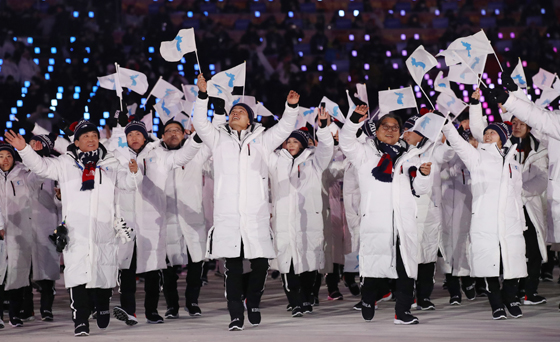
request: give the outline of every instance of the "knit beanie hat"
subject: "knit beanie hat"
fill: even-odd
[[[502,141],[502,146],[504,146],[508,139],[511,137],[512,133],[512,125],[507,122],[495,122],[490,124],[485,128],[484,132],[485,134],[487,130],[491,129],[497,132],[500,137],[501,143]]]
[[[294,138],[300,142],[304,150],[305,149],[308,147],[309,135],[305,132],[303,130],[299,129],[300,130],[294,130],[290,135],[288,138]]]
[[[376,128],[376,122],[371,118],[367,120],[366,120],[363,125],[362,128],[363,132],[365,133],[367,137],[370,137],[375,136]]]
[[[405,131],[413,128],[416,122],[420,117],[419,115],[414,115],[405,121],[404,126]]]
[[[31,140],[34,140],[39,142],[42,144],[43,148],[44,155],[47,156],[51,155],[51,154],[54,149],[54,142],[55,138],[53,134],[48,134],[50,135],[34,135]]]
[[[16,158],[16,152],[14,148],[10,145],[6,143],[0,143],[0,151],[7,151],[11,154],[14,159]]]
[[[148,134],[145,123],[141,121],[137,120],[132,120],[126,125],[125,129],[125,133],[127,136],[130,132],[134,131],[138,131],[143,135],[146,140],[148,140]]]
[[[230,116],[232,112],[235,107],[239,106],[243,108],[247,111],[249,117],[250,125],[252,125],[254,121],[254,113],[250,106],[244,103],[240,103],[242,102],[235,104],[231,109],[229,114]]]
[[[99,132],[97,128],[94,124],[89,121],[83,119],[78,122],[74,122],[70,127],[70,128],[74,133],[74,141],[75,141],[79,140],[80,136],[86,133],[91,132],[97,132],[97,133],[99,137]]]

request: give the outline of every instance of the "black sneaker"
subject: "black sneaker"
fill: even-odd
[[[104,311],[98,311],[97,313],[97,317],[96,319],[97,325],[101,330],[105,330],[109,326],[110,320],[110,311],[108,310]]]
[[[452,296],[449,301],[450,305],[453,306],[457,306],[461,305],[461,297],[459,296]]]
[[[0,329],[4,329],[5,327],[5,323],[4,325],[3,319],[4,318],[0,317]]]
[[[179,318],[178,308],[170,308],[166,311],[165,315],[165,319],[175,319]]]
[[[313,301],[312,306],[319,306],[320,304],[319,305],[319,300],[318,296],[314,296],[314,300]]]
[[[23,326],[23,322],[20,318],[16,317],[13,317],[9,319],[9,323],[12,327],[17,328],[17,327],[21,327]]]
[[[289,303],[286,307],[286,311],[288,311],[288,312],[293,310],[293,306],[290,304]]]
[[[327,299],[330,300],[343,300],[343,296],[339,291],[335,291],[329,294]]]
[[[394,324],[399,325],[405,325],[418,324],[419,322],[418,318],[412,315],[410,311],[406,311],[406,312],[399,314],[395,314]]]
[[[247,317],[252,326],[256,326],[255,327],[259,325],[261,321],[261,316],[260,309],[258,308],[247,308]]]
[[[200,316],[202,315],[201,310],[198,305],[197,303],[190,303],[185,306],[185,312],[186,310],[189,314],[189,315],[194,317],[196,316]]]
[[[475,288],[475,283],[472,284],[463,288],[463,292],[464,292],[467,299],[472,301],[473,300],[476,298],[477,294],[477,292]]]
[[[43,310],[43,312],[41,312],[42,320],[43,321],[49,321],[47,322],[53,321],[54,317],[51,311],[47,310]]]
[[[232,320],[229,325],[229,331],[242,331],[243,329],[243,318],[236,318]]]
[[[361,311],[363,319],[367,322],[373,321],[371,320],[373,319],[375,312],[375,304],[373,305],[366,303],[365,304],[362,300],[361,305]]]
[[[505,305],[511,317],[512,316],[514,318],[520,318],[523,316],[522,313],[520,306],[521,305],[520,302],[513,302],[509,303],[506,303]]]
[[[271,272],[271,277],[272,279],[276,279],[280,276],[280,272],[277,270],[275,270]]]
[[[353,296],[359,296],[360,294],[360,288],[358,284],[359,283],[353,283],[348,286],[350,291]]]
[[[313,312],[313,308],[310,302],[303,302],[302,309],[305,314],[309,314]]]
[[[552,282],[553,280],[553,275],[551,273],[547,272],[542,272],[541,275],[541,281],[546,282]]]
[[[360,311],[361,311],[363,306],[362,301],[359,302],[353,306],[353,310]]]
[[[152,324],[159,324],[164,323],[164,321],[163,317],[160,316],[157,311],[150,313],[146,313],[146,315],[147,323]]]
[[[302,317],[304,313],[302,308],[299,306],[295,306],[292,311],[292,317]]]
[[[125,310],[118,306],[116,306],[113,310],[113,314],[115,318],[126,323],[126,325],[131,326],[138,324],[138,321],[135,314],[133,315],[129,315]]]
[[[35,321],[35,319],[34,312],[32,311],[29,313],[28,311],[27,313],[23,310],[21,310],[20,313],[20,319],[24,322]]]
[[[507,315],[504,309],[502,308],[500,308],[493,311],[492,314],[494,320],[503,320],[507,319]]]
[[[435,305],[431,302],[429,298],[425,298],[422,300],[418,300],[417,303],[417,310],[427,311],[428,310],[435,310]]]
[[[475,293],[476,291],[476,296],[483,297],[487,297],[487,293],[486,289],[482,288],[483,287],[478,287],[477,289],[476,287]]]
[[[89,336],[89,327],[87,323],[82,323],[75,326],[75,336],[79,337],[80,336]]]
[[[539,295],[535,293],[531,296],[528,296],[526,295],[523,302],[524,305],[537,305],[546,303],[546,298]]]

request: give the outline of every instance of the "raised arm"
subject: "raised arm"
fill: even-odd
[[[195,158],[200,149],[202,145],[202,142],[196,133],[194,136],[188,139],[182,147],[178,150],[169,151],[163,152],[166,154],[165,158],[165,162],[168,169],[172,169],[183,166]]]
[[[7,142],[11,144],[19,153],[25,166],[40,177],[58,180],[60,176],[60,166],[61,162],[60,158],[43,158],[34,151],[31,146],[25,143],[25,139],[19,134],[16,134],[12,131],[6,133],[5,137]]]
[[[483,118],[482,107],[480,103],[480,89],[476,89],[476,90],[472,95],[473,100],[469,107],[469,124],[471,132],[474,138],[479,142],[483,142],[484,129],[486,128],[487,124],[485,123]]]
[[[367,107],[364,106],[358,106],[354,112],[350,116],[342,128],[339,138],[340,148],[344,154],[356,168],[359,168],[362,164],[365,158],[365,152],[366,150],[364,144],[360,143],[356,135],[358,130],[361,126],[361,122],[367,118]],[[361,108],[365,107],[365,110]]]
[[[509,96],[503,105],[503,107],[513,115],[533,128],[555,139],[560,140],[560,116],[558,111],[552,112],[544,108],[539,107],[533,103],[522,100],[515,96]]]
[[[318,144],[315,153],[316,165],[322,173],[328,167],[333,155],[334,151],[334,139],[333,139],[329,129],[330,121],[330,117],[328,113],[324,108],[319,108],[319,128],[317,132]]]
[[[206,86],[207,86],[206,81],[203,76],[199,74],[197,83],[199,90],[198,97],[194,105],[194,113],[192,119],[193,126],[204,143],[212,149],[219,137],[219,133],[218,131],[207,118],[208,99],[209,99]]]
[[[290,91],[288,96],[284,113],[281,120],[274,126],[265,132],[263,134],[263,142],[264,148],[270,152],[272,152],[287,139],[293,130],[297,121],[297,117],[299,113],[299,109],[298,104],[300,95],[294,91]]]
[[[447,123],[443,128],[443,132],[452,147],[459,157],[464,163],[468,169],[472,171],[475,167],[479,165],[480,161],[480,155],[478,151],[469,143],[459,136],[459,134],[455,128],[451,123]]]

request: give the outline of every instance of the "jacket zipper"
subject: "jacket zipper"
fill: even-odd
[[[98,168],[100,172],[100,186],[102,183],[102,169],[100,168]]]
[[[250,156],[250,144],[247,145],[248,149],[248,156]]]
[[[300,165],[298,165],[298,178],[300,178]]]
[[[146,174],[147,168],[146,164],[146,160],[144,159],[143,158],[144,172],[144,177]]]
[[[214,229],[216,228],[214,228],[211,233],[210,236],[209,254],[211,255],[212,253],[213,243],[213,239]]]
[[[12,180],[11,182],[10,180],[10,182],[12,186],[13,191],[13,195],[16,196],[15,187]]]
[[[465,178],[464,169],[462,169],[462,172],[463,184],[465,184]]]
[[[508,164],[509,168],[510,178],[511,180],[512,176],[511,164]]]

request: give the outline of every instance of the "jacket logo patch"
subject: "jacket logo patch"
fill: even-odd
[[[16,186],[21,186],[23,185],[23,181],[22,180],[18,180],[13,183],[15,187]]]

